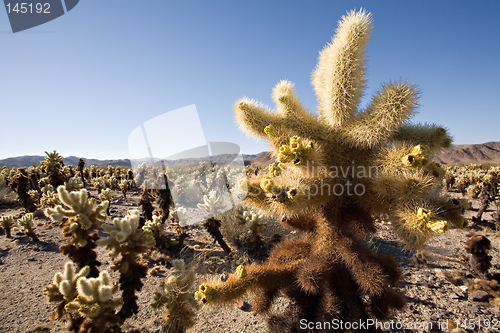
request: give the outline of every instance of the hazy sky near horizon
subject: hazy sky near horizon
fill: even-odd
[[[267,149],[265,143],[248,137],[238,129],[233,117],[233,103],[244,95],[274,107],[270,95],[275,84],[283,79],[292,81],[304,105],[316,113],[317,104],[309,77],[316,64],[318,53],[333,36],[338,21],[348,10],[363,8],[372,13],[375,29],[367,50],[368,86],[363,105],[383,82],[402,79],[416,83],[422,91],[419,113],[412,119],[416,122],[432,122],[446,126],[453,136],[455,144],[482,143],[500,139],[500,1],[429,1],[355,1],[207,0],[201,1],[133,0],[82,0],[72,11],[50,22],[23,32],[12,34],[5,10],[0,10],[0,36],[2,47],[0,58],[0,122],[0,159],[23,155],[44,155],[44,151],[57,150],[61,155],[103,159],[129,158],[129,135],[143,124],[168,112],[195,104],[206,142],[232,142],[240,146],[244,154],[257,153]],[[199,131],[190,135],[189,129],[176,124],[156,125],[155,141],[159,131],[179,133],[178,140],[166,140],[165,146],[189,145],[191,136],[200,141]]]

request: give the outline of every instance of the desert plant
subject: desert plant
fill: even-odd
[[[154,186],[155,190],[154,191],[160,207],[162,216],[162,221],[165,222],[169,215],[170,209],[173,205],[172,195],[168,185],[168,179],[166,173],[159,174]]]
[[[29,180],[27,172],[25,168],[20,168],[10,182],[9,186],[12,190],[16,192],[21,203],[27,212],[34,212],[36,209],[33,198],[28,194],[29,189]]]
[[[108,188],[105,189],[100,192],[99,197],[99,199],[102,201],[107,201],[111,204],[111,200],[116,196],[116,192]],[[107,210],[107,214],[110,215],[110,210],[109,212],[110,205],[109,203]]]
[[[14,217],[11,215],[7,215],[9,216],[1,216],[0,219],[0,225],[4,230],[5,234],[7,238],[12,238],[11,233],[11,229],[15,226]]]
[[[80,177],[81,181],[82,179],[82,184],[85,189],[85,179],[84,169],[85,163],[84,159],[80,158],[79,159],[78,166]]]
[[[208,216],[211,216],[203,224],[203,226],[212,237],[214,239],[214,243],[217,242],[223,249],[227,254],[232,253],[230,248],[225,241],[221,232],[220,231],[221,221],[217,219],[213,216],[215,212],[219,211],[219,207],[223,207],[221,202],[221,196],[216,192],[218,191],[212,190],[208,195],[204,195],[203,199],[205,203],[201,204],[197,204],[199,208],[204,208]]]
[[[300,238],[285,239],[274,247],[264,264],[252,264],[229,277],[226,282],[213,280],[200,286],[196,299],[205,304],[230,302],[249,292],[256,294],[254,309],[259,313],[269,312],[274,299],[282,292],[295,304],[296,311],[270,318],[292,331],[298,331],[298,318],[313,322],[337,319],[351,322],[370,318],[389,319],[394,310],[402,308],[404,301],[395,287],[400,275],[396,261],[388,255],[374,252],[366,246],[364,240],[376,231],[372,216],[388,213],[397,233],[408,246],[421,248],[433,233],[446,231],[449,221],[462,228],[464,220],[458,212],[456,203],[440,195],[444,170],[431,160],[433,154],[450,145],[451,140],[445,129],[438,125],[407,124],[418,104],[419,90],[408,82],[392,82],[384,84],[364,110],[358,108],[365,86],[365,62],[364,51],[372,30],[371,15],[361,10],[351,12],[341,20],[336,37],[321,51],[312,81],[319,103],[317,117],[302,106],[290,81],[280,81],[274,89],[272,95],[277,107],[276,113],[252,100],[244,98],[235,104],[235,116],[242,129],[249,134],[269,141],[273,156],[279,163],[266,177],[255,176],[240,183],[249,193],[244,203],[269,215],[280,217],[282,224],[301,232]]]
[[[126,179],[122,179],[119,184],[120,191],[122,192],[124,198],[126,198],[126,192],[128,191],[129,187],[129,181]]]
[[[86,188],[76,192],[68,192],[63,185],[57,188],[59,201],[62,203],[52,208],[47,208],[45,213],[53,222],[61,222],[65,220],[62,229],[63,236],[72,238],[67,243],[60,246],[63,255],[67,255],[76,264],[78,269],[88,266],[90,267],[90,277],[97,277],[99,273],[97,268],[100,264],[97,260],[96,254],[94,250],[96,246],[95,242],[99,237],[97,231],[91,232],[97,230],[106,219],[106,212],[109,202],[105,201],[98,205],[94,198],[89,199]]]
[[[152,204],[154,200],[150,192],[152,190],[146,189],[148,188],[143,188],[141,197],[137,203],[138,206],[141,206],[142,210],[142,212],[141,217],[142,217],[140,225],[142,227],[144,224],[146,220],[152,220],[153,218],[153,213],[154,209],[153,204]]]
[[[143,285],[141,279],[147,275],[147,267],[139,255],[155,245],[155,239],[153,235],[150,231],[140,228],[139,223],[140,216],[138,210],[133,210],[128,212],[124,218],[113,218],[113,225],[102,224],[102,228],[110,235],[107,237],[99,239],[96,243],[100,246],[104,246],[111,251],[110,253],[111,257],[117,257],[120,253],[121,257],[113,262],[113,269],[120,272],[120,277],[119,282],[122,293],[123,305],[118,314],[121,323],[134,314],[138,312],[137,297],[134,292],[140,291]]]
[[[33,213],[27,213],[21,218],[17,220],[17,224],[16,229],[18,229],[27,236],[31,238],[34,242],[38,242],[39,240],[34,230],[36,229],[35,221]]]
[[[194,298],[194,293],[191,291],[195,277],[193,266],[187,267],[182,259],[173,260],[173,267],[169,275],[161,285],[161,290],[155,293],[154,301],[152,305],[155,308],[162,308],[165,310],[164,315],[163,332],[168,333],[183,333],[189,328],[194,325],[195,311],[200,307]]]
[[[63,163],[63,157],[54,150],[54,151],[50,153],[45,151],[46,156],[44,161],[41,162],[41,166],[45,173],[50,179],[50,183],[55,189],[59,186],[64,184],[66,180],[66,176],[63,171],[64,164]]]
[[[83,188],[84,188],[84,184],[80,177],[79,176],[76,176],[69,178],[67,182],[64,183],[64,185],[68,191],[78,191]]]
[[[16,202],[17,201],[17,197],[15,192],[14,192],[9,188],[7,184],[7,180],[6,176],[2,175],[0,175],[0,206],[5,205],[10,205]]]

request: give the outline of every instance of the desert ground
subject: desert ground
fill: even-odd
[[[405,309],[394,317],[392,326],[386,326],[386,331],[401,332],[428,332],[451,331],[456,321],[471,320],[481,324],[482,332],[495,332],[500,326],[500,322],[494,330],[494,321],[500,319],[500,308],[490,305],[488,296],[478,292],[471,293],[464,287],[479,277],[468,265],[468,254],[463,250],[470,231],[483,234],[491,241],[492,272],[500,272],[500,236],[494,224],[490,222],[494,206],[483,215],[483,222],[472,224],[464,230],[452,229],[443,234],[437,234],[417,257],[414,252],[405,251],[391,231],[390,222],[381,220],[377,222],[379,232],[369,241],[372,247],[395,256],[401,265],[402,277],[399,288],[406,298],[407,302]],[[41,241],[34,242],[23,234],[14,232],[10,240],[0,231],[0,332],[68,332],[64,323],[48,320],[55,309],[56,304],[49,304],[43,290],[52,280],[55,273],[62,271],[67,258],[60,254],[59,246],[66,242],[59,226],[40,213],[35,231]],[[196,225],[189,227],[184,249],[179,253],[152,253],[146,256],[150,273],[144,281],[144,286],[139,295],[140,312],[123,325],[123,332],[162,332],[163,311],[151,308],[154,293],[169,274],[172,260],[176,258],[184,258],[187,264],[197,258],[195,290],[199,284],[210,278],[223,278],[225,274],[233,272],[238,265],[247,263],[252,259],[243,246],[237,247],[237,240],[246,232],[223,220],[222,232],[233,251],[229,256],[212,239],[202,226]],[[188,332],[269,332],[265,317],[258,315],[252,311],[251,296],[227,307],[203,306],[197,313],[196,324]],[[126,200],[120,195],[112,201],[108,223],[115,217],[123,217],[128,209],[136,209],[140,191],[136,190],[128,193]],[[268,221],[264,239],[270,247],[272,235],[280,232],[284,238],[295,236],[280,228],[277,222]],[[106,269],[112,262],[105,249],[98,248],[99,259],[102,263],[101,269]],[[24,210],[19,207],[2,207],[1,215],[20,215]],[[479,204],[478,200],[472,200],[472,210],[468,210],[465,215],[471,222],[471,216],[477,214]],[[286,298],[279,298],[273,308],[277,312],[288,305]],[[167,227],[167,238],[176,235],[171,227]],[[90,194],[97,196],[97,192],[91,188]],[[462,197],[457,193],[451,193],[456,197]]]

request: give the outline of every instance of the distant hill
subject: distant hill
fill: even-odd
[[[500,142],[489,142],[481,144],[456,145],[446,150],[434,158],[435,161],[445,165],[468,164],[482,164],[486,163],[495,164],[500,164]],[[0,160],[0,166],[19,167],[30,167],[33,163],[36,165],[46,158],[43,156],[20,156]],[[263,152],[259,154],[243,154],[244,164],[252,164],[266,166],[273,162],[270,152]],[[84,158],[86,166],[94,165],[101,166],[131,166],[131,161],[127,159],[103,160]],[[195,165],[202,161],[208,161],[208,158],[193,158],[181,159],[166,162],[168,166],[176,166]],[[231,154],[222,154],[210,158],[210,160],[220,164],[224,164],[234,159],[235,155]],[[63,158],[64,165],[70,165],[77,166],[79,157],[73,156]]]
[[[435,156],[433,160],[439,163],[447,165],[468,164],[483,164],[487,163],[494,164],[500,164],[500,142],[486,142],[488,143],[478,144],[456,145]],[[266,166],[274,162],[269,152],[262,152],[255,157],[251,163],[262,166]]]
[[[45,159],[45,156],[20,156],[18,157],[13,157],[0,160],[0,166],[17,167],[17,168],[24,167],[28,167],[32,165],[38,165],[39,162]],[[127,159],[103,160],[83,158],[86,166],[94,165],[99,166],[122,166],[131,167],[131,160]],[[169,166],[174,166],[195,165],[202,161],[206,161],[209,160],[208,158],[196,158],[180,159],[173,161],[169,161],[165,164]],[[235,155],[233,154],[222,154],[210,158],[210,162],[211,160],[219,164],[224,164],[234,159]],[[62,158],[64,165],[70,165],[77,166],[80,157],[72,156]],[[257,154],[249,155],[243,154],[243,158],[246,165],[258,155]],[[148,161],[145,159],[138,162]]]
[[[457,145],[443,152],[435,158],[436,161],[443,164],[453,165],[460,164],[482,164],[486,163],[495,164],[500,164],[500,142],[489,142],[481,144],[475,144]]]

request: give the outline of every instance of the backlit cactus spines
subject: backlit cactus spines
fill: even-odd
[[[60,302],[64,300],[68,302],[72,301],[78,294],[76,284],[77,286],[77,280],[81,277],[87,277],[90,271],[89,265],[77,271],[74,264],[70,261],[65,264],[65,268],[63,273],[57,272],[54,277],[53,283],[45,288],[43,292],[48,298],[48,302]]]
[[[56,188],[59,186],[64,184],[66,180],[66,176],[64,175],[63,168],[63,157],[54,150],[54,151],[50,153],[45,151],[46,156],[44,161],[41,162],[41,166],[44,171],[50,179],[50,184]]]
[[[11,238],[11,229],[15,226],[14,217],[11,215],[7,215],[9,216],[1,216],[0,219],[0,225],[4,230],[7,238]]]
[[[34,219],[34,214],[32,213],[27,213],[21,218],[17,220],[18,224],[18,228],[27,236],[31,238],[34,242],[38,242],[39,240],[34,231],[36,227]]]
[[[86,189],[81,189],[80,191],[70,192],[67,191],[64,186],[57,187],[58,197],[62,204],[55,207],[46,209],[46,213],[51,219],[53,221],[60,222],[63,218],[67,218],[81,225],[82,229],[98,228],[102,222],[106,220],[106,212],[109,202],[105,201],[98,205],[96,203],[94,198],[89,199]]]
[[[198,310],[199,306],[194,297],[194,293],[191,290],[195,277],[195,273],[193,267],[186,267],[184,260],[177,259],[173,261],[173,267],[170,274],[161,286],[161,290],[155,294],[155,298],[152,306],[156,308],[163,307],[165,310],[164,315],[163,332],[172,333],[181,333],[187,331],[185,330],[194,325],[195,314],[195,310]]]
[[[105,315],[110,312],[114,313],[114,310],[121,306],[123,302],[120,298],[114,298],[113,295],[117,290],[117,286],[111,284],[109,273],[103,270],[97,278],[80,277],[77,281],[77,288],[78,296],[72,301],[65,306],[66,311],[71,312],[78,312],[81,316],[92,319]]]
[[[140,214],[138,210],[132,210],[127,212],[127,215],[123,218],[113,218],[113,225],[104,224],[100,226],[110,235],[96,241],[96,245],[103,246],[111,250],[111,256],[115,257],[119,254],[123,243],[132,240],[140,243],[144,246],[149,247],[155,244],[153,234],[146,229],[144,230],[139,228],[139,222]]]
[[[280,291],[298,305],[298,314],[284,314],[289,321],[282,330],[290,330],[300,318],[312,322],[339,319],[351,321],[369,318],[388,319],[394,310],[403,308],[403,300],[394,287],[399,279],[399,271],[394,258],[370,250],[362,240],[376,231],[373,216],[388,214],[395,230],[406,245],[421,248],[432,235],[447,228],[447,221],[460,225],[460,208],[440,193],[442,172],[437,164],[432,162],[432,156],[451,143],[447,130],[436,125],[407,123],[416,111],[420,92],[413,83],[399,81],[383,84],[363,110],[359,107],[366,85],[365,50],[373,29],[371,14],[362,10],[349,12],[340,22],[334,38],[320,53],[317,66],[312,75],[312,82],[318,101],[318,115],[309,112],[301,103],[291,82],[281,80],[271,94],[276,105],[274,111],[258,102],[245,97],[234,104],[235,117],[242,130],[248,134],[268,141],[272,157],[279,163],[280,173],[271,165],[268,174],[251,176],[245,184],[249,192],[243,203],[257,209],[266,215],[278,217],[282,224],[302,233],[300,238],[284,240],[273,248],[266,263],[246,266],[247,276],[239,279],[238,274],[231,274],[226,282],[214,281],[202,285],[195,297],[203,303],[225,303],[237,299],[247,292],[257,294],[254,309],[258,312],[267,312]]]
[[[78,191],[84,187],[84,184],[80,177],[76,176],[69,178],[67,182],[64,184],[66,189],[71,192],[72,191]]]

